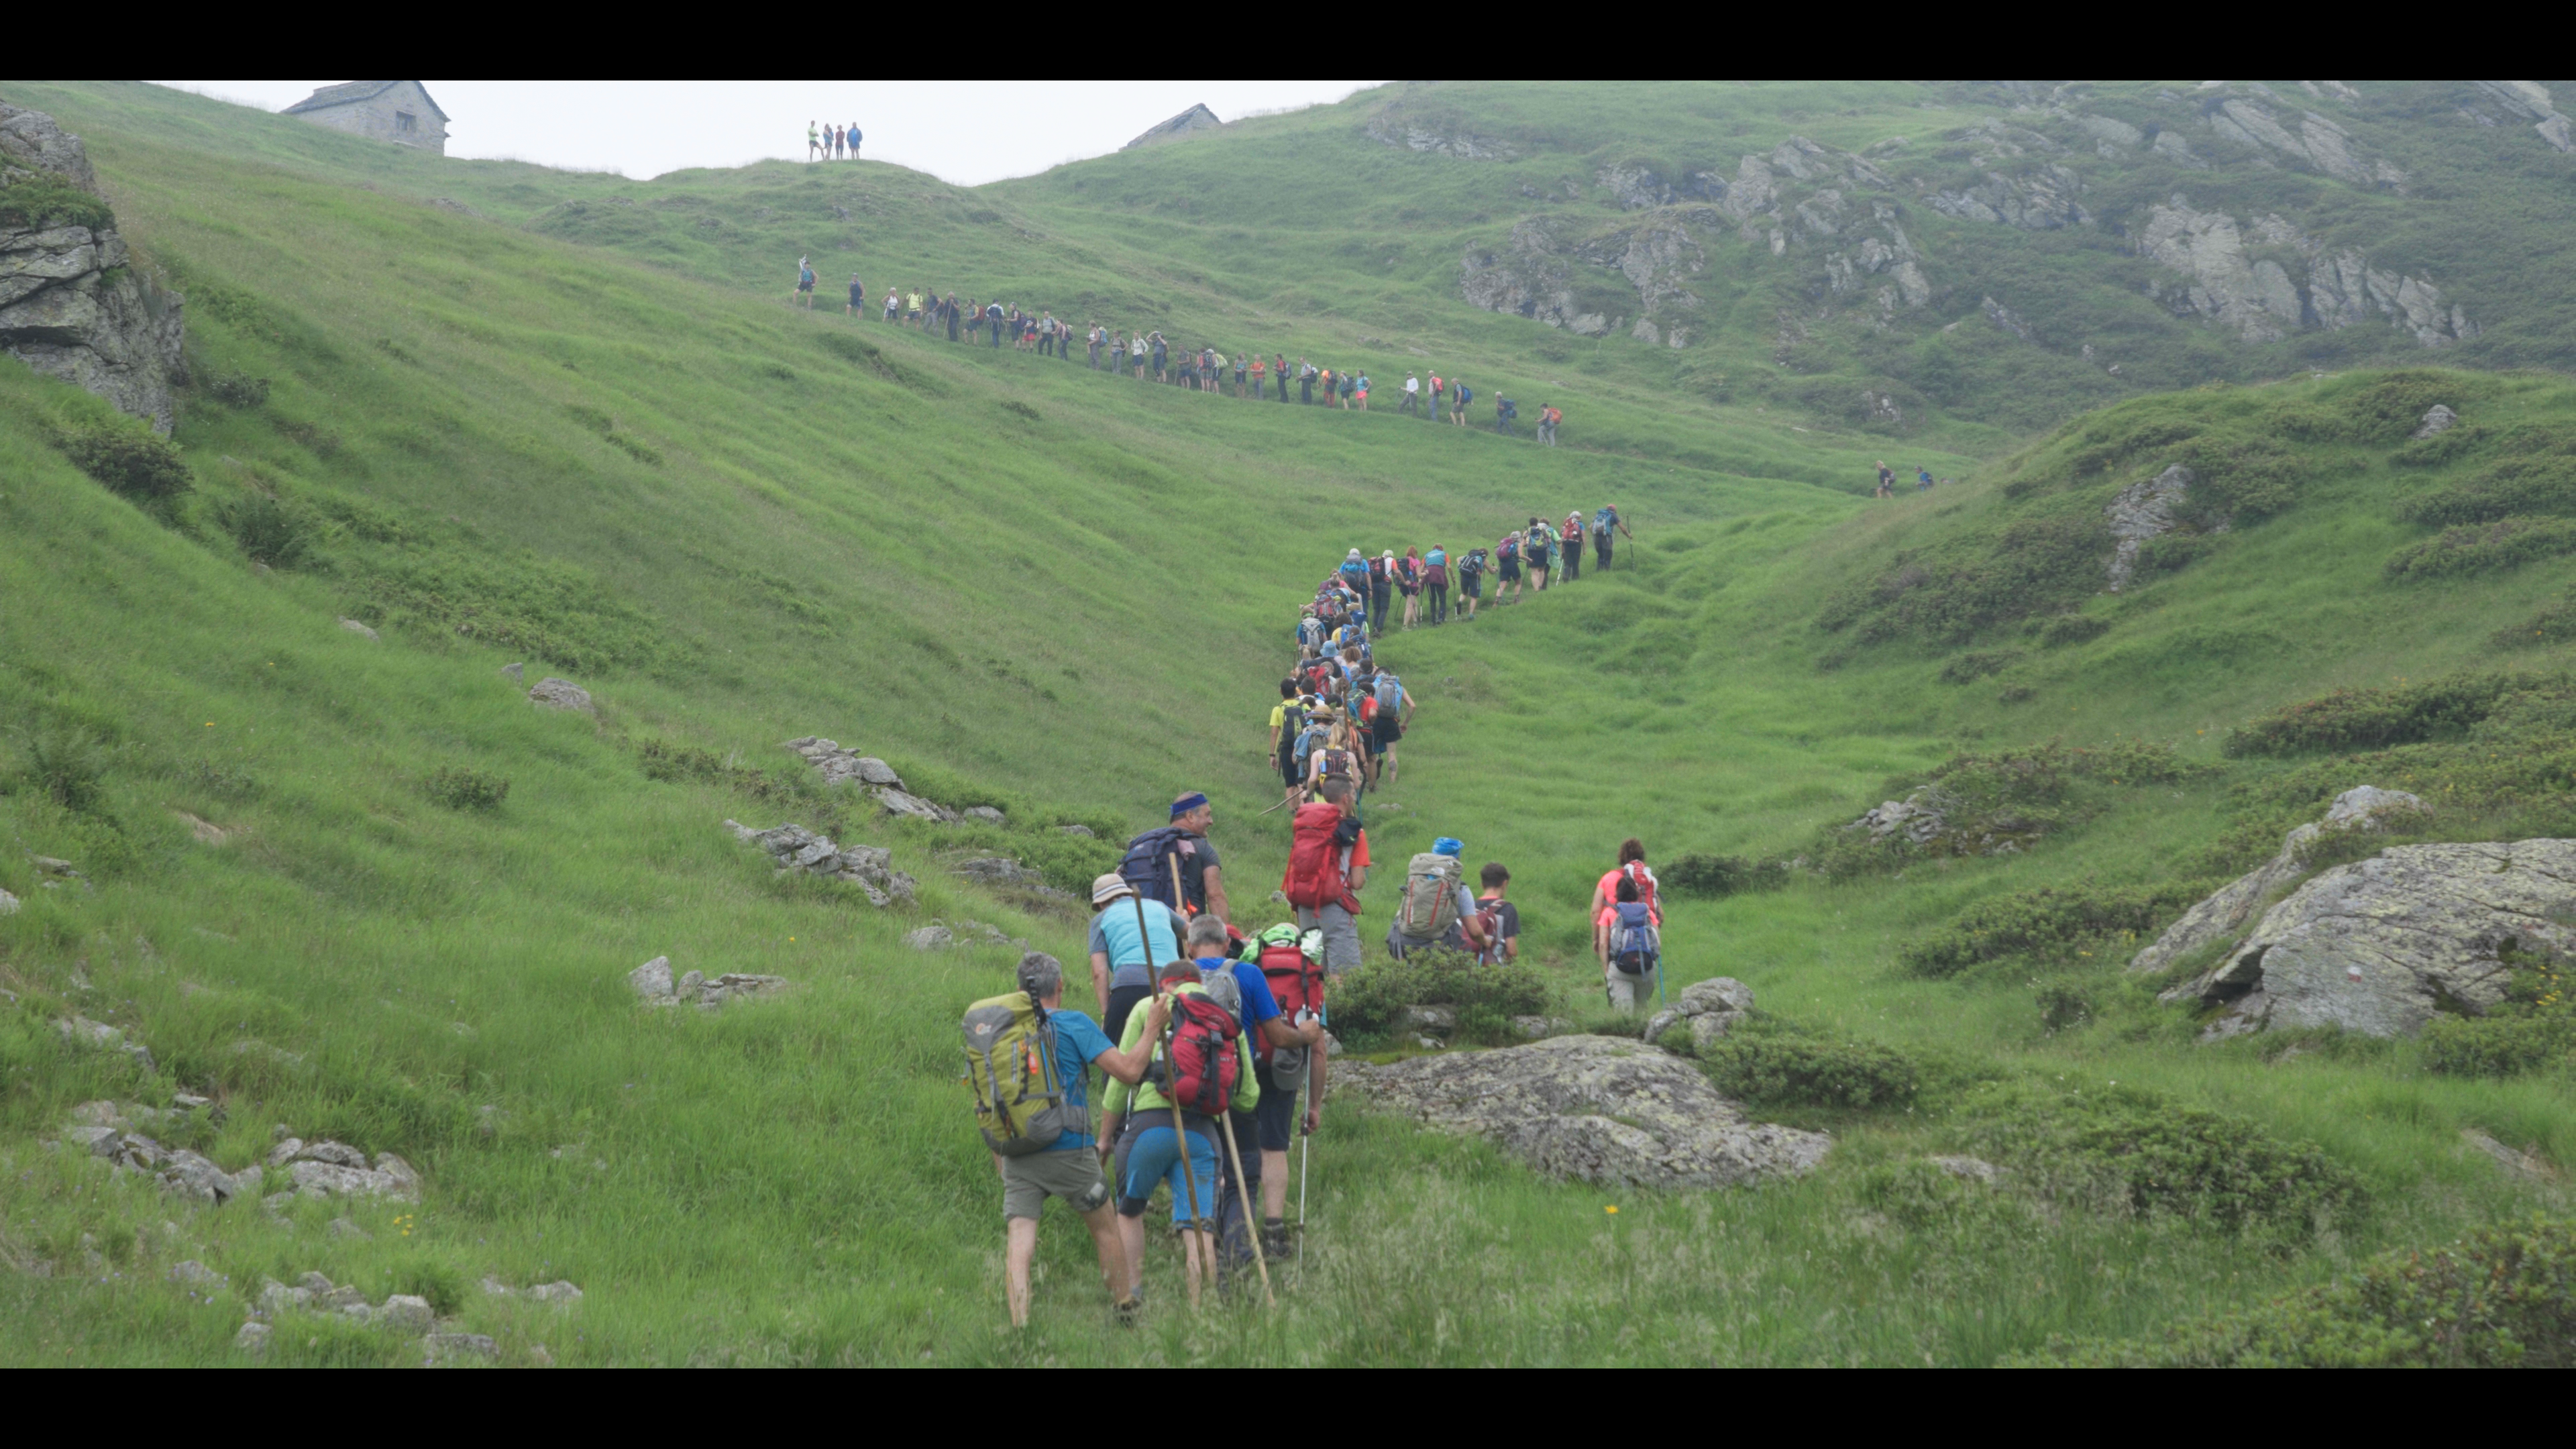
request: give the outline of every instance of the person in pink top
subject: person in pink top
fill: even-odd
[[[1640,840],[1631,837],[1620,845],[1617,866],[1600,879],[1591,903],[1591,916],[1597,926],[1613,917],[1616,885],[1623,875],[1636,882],[1638,898],[1648,906],[1651,920],[1659,929],[1662,924],[1656,878],[1645,862],[1645,852]]]

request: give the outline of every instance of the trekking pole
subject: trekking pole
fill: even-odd
[[[1266,1257],[1255,1217],[1256,1205],[1249,1195],[1247,1180],[1230,1115],[1222,1125],[1222,1138],[1228,1159],[1232,1164],[1238,1201],[1242,1203],[1247,1237],[1251,1243],[1258,1273],[1263,1289],[1265,1308],[1276,1308],[1266,1264]]]
[[[1307,1193],[1308,1173],[1311,1163],[1311,1131],[1301,1134],[1301,1151],[1299,1195],[1299,1226],[1297,1268],[1299,1282],[1302,1287],[1303,1250],[1307,1233]]]

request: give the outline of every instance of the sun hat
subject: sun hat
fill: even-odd
[[[1133,889],[1123,878],[1114,872],[1098,876],[1092,884],[1091,898],[1093,905],[1102,905],[1126,895],[1133,894]]]

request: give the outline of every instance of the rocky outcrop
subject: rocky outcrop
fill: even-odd
[[[2408,179],[2406,173],[2384,160],[2364,156],[2358,144],[2341,125],[2315,112],[2303,112],[2293,123],[2257,101],[2239,97],[2229,97],[2212,102],[2203,119],[2213,134],[2266,155],[2304,164],[2353,186],[2404,193]]]
[[[1383,144],[1416,152],[1480,160],[1510,160],[1519,153],[1505,141],[1474,133],[1460,120],[1412,114],[1399,102],[1371,117],[1363,129],[1366,136]]]
[[[2374,858],[2325,871],[2276,904],[2215,969],[2167,995],[2225,1009],[2203,1032],[2204,1041],[2274,1027],[2330,1026],[2374,1037],[2413,1035],[2441,1011],[2481,1016],[2503,1000],[2511,971],[2502,956],[2507,948],[2563,958],[2576,953],[2576,930],[2560,923],[2576,912],[2576,840],[2538,839],[2512,843],[2393,846]]]
[[[783,746],[817,767],[827,785],[850,784],[870,795],[887,815],[936,823],[955,823],[964,817],[958,812],[907,792],[899,775],[882,760],[848,751],[832,740],[818,737],[803,737],[786,742]]]
[[[1197,104],[1187,110],[1152,127],[1123,146],[1122,150],[1133,149],[1180,139],[1201,132],[1219,128],[1223,123],[1205,104]]]
[[[167,434],[175,422],[174,388],[185,382],[183,299],[162,290],[133,268],[125,241],[114,226],[53,223],[32,216],[25,225],[0,221],[0,349],[44,373],[76,384]],[[96,179],[79,138],[65,133],[49,115],[0,102],[0,187],[28,178],[52,178],[96,196]]]
[[[740,840],[757,845],[770,855],[778,874],[796,872],[857,885],[872,905],[882,908],[897,900],[911,903],[916,882],[910,875],[892,869],[890,850],[866,846],[840,847],[828,838],[793,822],[764,830],[755,830],[728,819],[724,823]]]
[[[693,1003],[708,1011],[719,1010],[730,1001],[768,995],[783,991],[788,985],[787,977],[729,972],[711,980],[695,969],[674,980],[668,956],[653,958],[627,974],[627,981],[647,1006],[670,1007]]]
[[[2333,331],[2379,317],[2411,334],[2421,346],[2440,347],[2476,337],[2478,330],[2458,304],[2447,304],[2431,280],[2368,267],[2362,253],[2348,248],[2331,253],[2294,224],[2274,213],[2242,228],[2228,213],[2199,211],[2178,194],[2168,204],[2152,206],[2135,242],[2140,256],[2184,275],[2185,281],[2158,294],[2178,314],[2201,316],[2230,328],[2248,342],[2273,342],[2306,325]],[[2253,246],[2290,249],[2304,258],[2304,292],[2282,261],[2249,257],[2249,235]]]
[[[2138,972],[2161,972],[2191,953],[2220,940],[2232,941],[2241,936],[2257,911],[2308,869],[2305,863],[2311,845],[2326,832],[2378,831],[2406,815],[2421,813],[2425,808],[2419,796],[2363,785],[2340,795],[2320,821],[2302,825],[2289,832],[2276,856],[2201,901],[2132,958],[2128,969]]]
[[[568,681],[553,677],[546,677],[526,691],[528,699],[537,707],[596,715],[596,707],[588,691]]]
[[[284,1169],[292,1190],[273,1195],[267,1201],[275,1208],[294,1198],[381,1198],[410,1203],[419,1202],[422,1185],[419,1173],[402,1158],[389,1152],[378,1152],[371,1167],[365,1153],[336,1141],[322,1140],[309,1143],[289,1135],[268,1154],[267,1166]]]
[[[2476,87],[2511,113],[2533,123],[2533,129],[2554,149],[2561,152],[2576,150],[2576,134],[2572,134],[2569,118],[2557,111],[2548,88],[2535,81],[2476,81]]]
[[[2094,226],[2094,217],[2077,199],[2086,188],[2078,173],[2061,163],[2048,163],[2018,176],[1989,171],[1980,182],[1967,187],[1934,192],[1926,201],[1934,210],[1955,218],[2032,230],[2052,230]]]
[[[2175,463],[2153,478],[2125,487],[2104,509],[2116,546],[2108,571],[2107,592],[2121,593],[2134,573],[2137,558],[2144,543],[2176,527],[2175,508],[2186,499],[2193,474],[2188,468]]]
[[[1685,989],[1671,1007],[1661,1010],[1649,1019],[1642,1038],[1650,1044],[1663,1044],[1672,1033],[1687,1033],[1693,1053],[1726,1036],[1739,1023],[1749,1018],[1755,1004],[1751,989],[1734,978],[1721,977],[1698,982]]]
[[[2447,431],[2458,422],[2458,417],[2455,411],[2446,405],[2436,404],[2424,414],[2417,429],[2410,435],[2410,439],[2420,441]]]
[[[1738,1104],[1721,1096],[1699,1070],[1659,1048],[1623,1038],[1565,1035],[1518,1047],[1417,1057],[1382,1067],[1354,1060],[1336,1064],[1335,1087],[1358,1092],[1378,1108],[1444,1131],[1483,1136],[1545,1174],[1599,1183],[1654,1188],[1720,1188],[1800,1175],[1818,1165],[1833,1144],[1822,1134],[1749,1121]]]

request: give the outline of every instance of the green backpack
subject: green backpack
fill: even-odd
[[[973,1003],[962,1017],[967,1069],[964,1079],[974,1096],[976,1120],[987,1147],[1001,1156],[1017,1156],[1048,1149],[1072,1124],[1076,1109],[1067,1108],[1056,1062],[1054,1034],[1042,1010],[1026,992],[1015,992]]]

